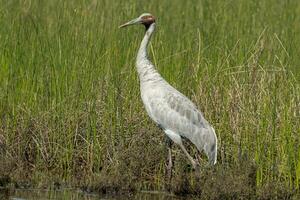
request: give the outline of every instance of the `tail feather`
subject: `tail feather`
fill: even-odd
[[[214,128],[212,128],[214,135],[215,139],[215,143],[213,151],[212,150],[211,160],[210,164],[213,165],[215,165],[217,161],[217,138]]]
[[[210,139],[212,140],[208,140],[205,146],[204,150],[207,156],[208,156],[210,166],[211,165],[215,165],[217,161],[217,139],[215,131],[211,126],[212,133],[211,131],[210,133],[213,138]]]

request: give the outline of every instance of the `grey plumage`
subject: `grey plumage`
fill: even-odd
[[[189,139],[200,151],[203,149],[209,158],[211,164],[216,164],[216,156],[217,142],[214,130],[210,125],[205,119],[200,111],[198,111],[195,105],[187,98],[162,79],[159,81],[150,81],[141,84],[141,94],[143,102],[148,113],[150,117],[166,131],[170,131],[178,135],[183,136]],[[180,141],[174,141],[176,144],[180,143]]]
[[[214,129],[205,119],[202,114],[189,99],[166,82],[157,71],[152,63],[148,58],[147,53],[147,47],[152,34],[155,29],[155,19],[151,14],[145,13],[138,18],[123,25],[121,27],[140,23],[146,25],[146,33],[141,43],[137,56],[136,64],[138,73],[139,74],[141,95],[145,108],[151,119],[159,125],[164,131],[167,136],[174,142],[179,145],[192,163],[195,168],[196,163],[186,150],[182,144],[181,137],[188,138],[197,148],[200,151],[204,150],[208,158],[211,165],[215,164],[217,160],[217,138]]]

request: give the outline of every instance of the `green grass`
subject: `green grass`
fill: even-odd
[[[138,79],[135,67],[135,58],[139,44],[143,36],[144,28],[138,26],[125,29],[117,29],[119,25],[145,12],[150,12],[156,16],[158,25],[149,50],[151,58],[164,78],[194,101],[215,128],[219,139],[218,168],[233,170],[243,162],[252,163],[255,167],[255,184],[259,189],[270,184],[280,184],[292,190],[300,188],[300,69],[300,18],[300,1],[263,0],[246,1],[242,0],[211,1],[207,0],[173,1],[97,1],[93,0],[87,1],[13,1],[1,1],[0,14],[0,133],[4,138],[6,149],[2,161],[8,167],[2,173],[17,180],[21,178],[38,182],[41,178],[41,174],[53,177],[59,181],[75,180],[88,185],[99,177],[107,177],[102,180],[114,180],[123,177],[128,184],[137,183],[141,189],[164,189],[164,166],[166,153],[163,142],[163,134],[148,117],[140,100]],[[175,176],[179,177],[188,161],[184,159],[176,159]],[[182,158],[182,153],[175,147],[176,156]],[[191,177],[190,184],[195,186],[195,182]]]

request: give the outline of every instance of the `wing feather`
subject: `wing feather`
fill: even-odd
[[[190,139],[194,144],[195,140],[198,144],[201,140],[202,142],[201,137],[210,127],[209,123],[205,120],[201,112],[197,110],[196,106],[186,97],[175,89],[164,88],[164,92],[156,88],[153,88],[152,93],[148,90],[148,96],[143,98],[146,109],[150,116],[155,122],[159,124],[165,129],[169,129],[175,132],[180,135]]]
[[[204,150],[209,157],[211,163],[215,163],[216,161],[217,138],[214,129],[210,125],[204,118],[202,114],[190,100],[171,86],[166,85],[165,87],[156,87],[148,88],[146,93],[142,93],[142,98],[147,111],[150,117],[157,123],[166,130],[170,130],[175,133],[185,137],[189,139],[200,150]]]

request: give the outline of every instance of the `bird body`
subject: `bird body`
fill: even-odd
[[[139,49],[136,60],[136,65],[139,76],[141,97],[146,110],[151,119],[161,127],[167,136],[175,143],[179,145],[192,163],[195,168],[196,163],[183,146],[181,137],[187,138],[196,146],[199,151],[204,150],[209,159],[210,164],[215,164],[217,159],[217,138],[214,130],[211,126],[205,119],[202,114],[197,108],[188,98],[178,91],[162,78],[148,57],[147,50],[148,45],[155,28],[155,20],[151,23],[149,23],[149,18],[154,17],[147,13],[142,15],[133,22],[135,23],[140,20],[143,25],[143,18],[148,20],[146,24],[146,32]],[[124,26],[130,25],[130,22],[123,25]]]

